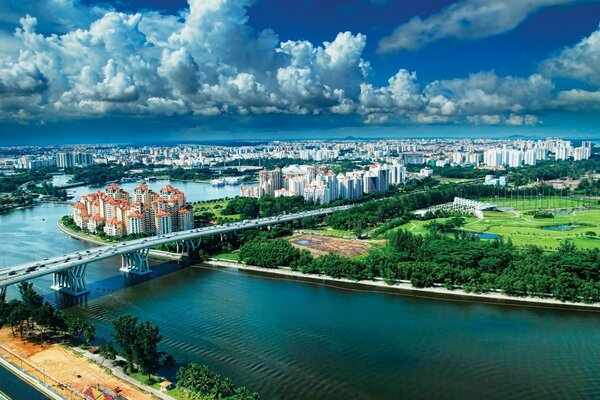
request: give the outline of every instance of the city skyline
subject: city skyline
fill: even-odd
[[[537,0],[519,6],[482,0],[432,1],[412,6],[393,1],[305,2],[298,4],[268,1],[158,1],[102,2],[73,0],[59,3],[6,1],[0,4],[0,93],[0,128],[4,144],[126,142],[163,139],[198,140],[250,138],[365,137],[455,136],[460,135],[590,138],[597,134],[598,84],[597,78],[599,1]]]

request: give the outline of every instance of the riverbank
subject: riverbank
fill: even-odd
[[[379,290],[387,290],[407,296],[443,300],[449,300],[513,306],[522,306],[534,308],[543,308],[561,310],[596,312],[600,313],[600,303],[594,303],[588,304],[584,303],[564,302],[553,298],[525,297],[518,297],[496,292],[490,293],[473,293],[458,289],[450,290],[443,287],[436,287],[418,288],[414,287],[407,281],[398,281],[394,285],[389,285],[380,278],[373,280],[364,280],[356,281],[345,278],[335,278],[320,274],[305,274],[299,271],[294,271],[284,268],[265,268],[243,264],[238,262],[210,259],[204,263],[214,267],[222,267],[282,276],[327,285],[327,282],[348,286],[370,287]],[[335,286],[339,288],[345,287]]]
[[[117,243],[119,242],[106,241],[102,241],[80,232],[75,232],[67,227],[59,220],[57,223],[59,230],[73,238],[96,245],[102,246]],[[152,259],[168,261],[177,261],[182,258],[182,254],[175,253],[159,250],[154,249],[150,249],[148,255]]]

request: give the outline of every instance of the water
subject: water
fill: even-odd
[[[150,280],[130,279],[118,271],[120,260],[115,258],[89,265],[87,276],[91,293],[87,302],[67,309],[67,313],[84,317],[95,323],[100,338],[110,338],[110,321],[118,315],[131,313],[159,324],[164,338],[164,350],[172,353],[178,360],[205,363],[238,383],[260,392],[264,399],[386,399],[411,398],[459,399],[472,398],[503,399],[559,399],[600,397],[600,314],[573,312],[417,298],[368,291],[353,291],[353,287],[336,288],[223,269],[186,268],[170,263],[152,265],[156,275]],[[46,204],[35,208],[19,210],[0,216],[0,240],[3,258],[7,265],[64,252],[85,249],[88,245],[65,236],[56,229],[56,220],[69,211],[69,205]],[[51,277],[34,280],[35,285],[51,303],[64,307],[69,304],[68,298],[49,290]]]
[[[194,202],[204,200],[209,200],[239,196],[240,192],[240,185],[227,185],[219,187],[215,187],[205,182],[189,182],[170,180],[157,180],[152,182],[146,182],[150,189],[158,192],[161,188],[169,184],[183,191],[186,195],[187,201]],[[73,200],[77,201],[81,195],[84,195],[99,189],[104,191],[105,185],[99,186],[85,186],[68,189],[68,193],[75,196]],[[139,185],[141,181],[118,184],[132,195],[133,189]],[[64,184],[69,178],[69,176],[63,175],[53,177],[53,183],[58,184]],[[244,183],[243,186],[256,186],[256,183]]]
[[[456,230],[452,232],[455,233],[460,233],[458,234],[464,233],[472,237],[476,237],[480,239],[499,239],[500,235],[492,233],[478,232]]]
[[[306,246],[310,246],[315,244],[314,242],[310,240],[300,239],[301,240],[297,240],[294,242],[298,245]]]
[[[567,231],[573,229],[577,227],[577,225],[569,224],[567,224],[565,225],[544,226],[540,228],[544,230],[555,231]]]

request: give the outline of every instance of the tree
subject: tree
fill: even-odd
[[[160,334],[160,330],[158,326],[153,325],[151,321],[145,321],[138,324],[135,329],[136,335],[136,339],[133,344],[133,354],[135,362],[143,373],[147,374],[149,378],[161,367],[161,358],[162,354],[158,349],[158,344],[163,338]]]
[[[82,334],[85,341],[88,346],[95,338],[96,330],[94,326],[88,323],[85,323],[82,330]]]
[[[30,315],[28,308],[24,304],[17,300],[12,300],[9,303],[10,311],[7,317],[6,322],[11,326],[11,330],[14,336],[15,332],[14,328],[17,327],[20,334],[21,338],[23,337],[24,325],[28,319]]]
[[[124,315],[112,321],[115,332],[113,336],[122,353],[125,358],[129,368],[131,371],[133,369],[134,357],[134,346],[136,339],[136,329],[138,321],[137,317],[130,315]]]
[[[68,319],[66,323],[67,327],[67,333],[73,342],[80,344],[84,342],[87,344],[94,340],[95,332],[95,327],[83,320],[77,317]]]
[[[44,335],[47,330],[52,328],[56,323],[56,315],[54,307],[46,303],[34,310],[33,310],[31,315],[33,320],[37,325],[40,329],[40,342],[43,343],[44,341]]]
[[[109,343],[104,343],[99,346],[98,352],[99,350],[99,355],[103,357],[103,362],[102,360],[101,366],[103,365],[106,360],[115,360],[116,358],[117,352],[113,345]]]

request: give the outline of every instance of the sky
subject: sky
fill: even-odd
[[[600,1],[590,0],[293,0],[0,0],[0,145],[74,143],[227,140],[346,137],[475,137],[543,137],[600,138]]]

